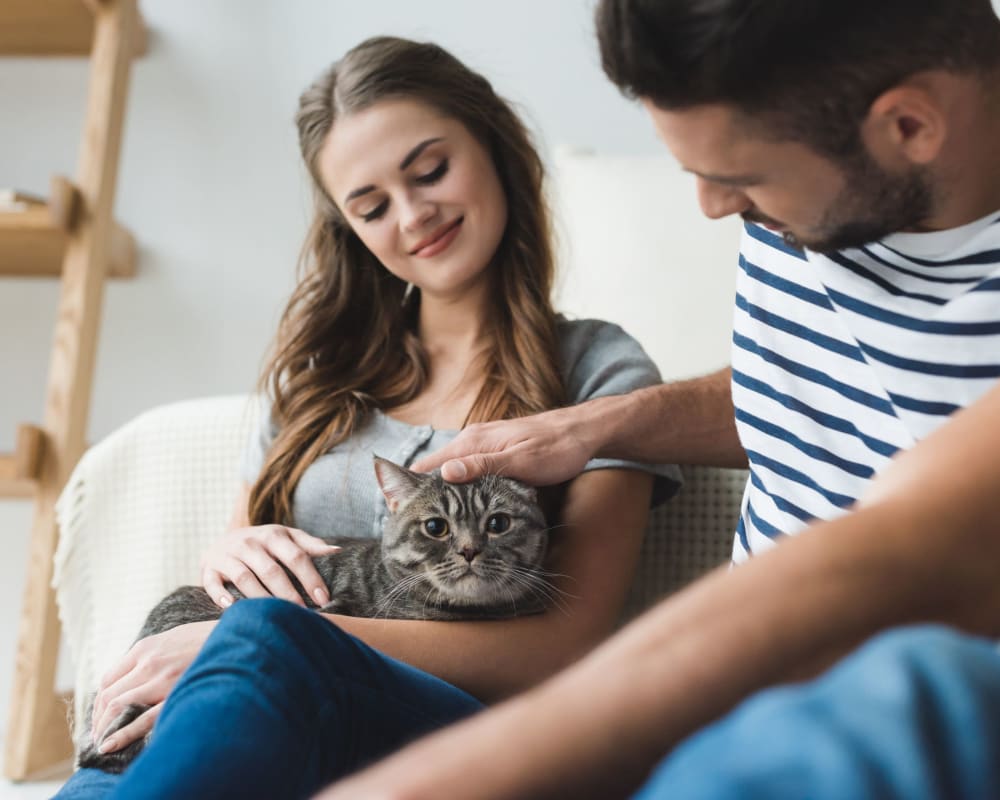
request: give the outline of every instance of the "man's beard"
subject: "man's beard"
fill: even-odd
[[[786,243],[799,249],[806,248],[821,253],[858,247],[882,239],[891,234],[910,229],[916,229],[930,216],[935,204],[934,192],[924,168],[915,167],[901,175],[894,175],[883,170],[862,147],[859,153],[844,163],[846,185],[829,207],[820,223],[808,237],[800,237],[788,231],[783,234]]]

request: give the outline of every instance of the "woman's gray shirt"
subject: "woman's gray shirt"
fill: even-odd
[[[373,453],[405,466],[450,442],[459,431],[409,425],[377,410],[362,429],[321,457],[306,470],[292,498],[295,526],[315,536],[380,536],[387,509],[373,472],[372,457]],[[617,395],[661,382],[658,370],[637,341],[616,325],[598,320],[560,320],[558,326],[562,373],[568,403],[575,404],[600,396]],[[654,474],[654,505],[668,498],[680,487],[681,476],[677,467],[609,459],[592,459],[584,469],[625,468]],[[262,409],[259,427],[251,436],[243,458],[242,478],[252,484],[262,468],[264,457],[276,434],[267,406]]]

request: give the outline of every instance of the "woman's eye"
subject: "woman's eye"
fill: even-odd
[[[448,159],[443,159],[437,167],[430,172],[423,175],[419,175],[414,179],[417,184],[422,185],[431,185],[441,180],[448,171],[449,167]]]
[[[494,514],[489,517],[486,524],[487,532],[494,534],[500,534],[505,532],[509,529],[511,521],[509,516],[505,514]]]
[[[448,534],[448,525],[447,521],[441,518],[431,518],[424,521],[423,525],[425,533],[434,538],[441,538]]]
[[[367,213],[360,214],[364,222],[370,222],[376,220],[384,214],[388,206],[388,201],[384,201]]]

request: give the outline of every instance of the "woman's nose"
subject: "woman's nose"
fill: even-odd
[[[429,221],[433,218],[436,212],[436,205],[425,198],[411,196],[400,201],[401,208],[400,221],[403,231],[412,232],[420,230]]]

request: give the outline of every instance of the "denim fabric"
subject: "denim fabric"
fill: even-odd
[[[122,778],[90,770],[79,771],[56,797],[85,798],[112,796],[123,798],[305,798],[322,785],[430,730],[474,712],[481,705],[458,689],[377,653],[312,613],[278,600],[244,600],[232,606],[166,704],[150,748]],[[659,767],[634,800],[764,800],[919,800],[1000,798],[1000,653],[995,644],[937,627],[903,628],[878,637],[813,682],[764,691],[679,746]]]
[[[330,782],[428,732],[478,711],[482,706],[475,698],[435,677],[383,655],[344,632],[319,615],[280,599],[239,600],[225,614],[165,703],[149,747],[121,777],[93,770],[79,770],[56,796],[60,800],[103,797],[138,799],[147,798],[305,798]]]
[[[812,683],[768,690],[751,698],[726,717],[685,741],[664,761],[634,800],[677,798],[688,800],[899,800],[982,800],[1000,797],[1000,653],[995,644],[938,627],[901,628],[877,637]]]

